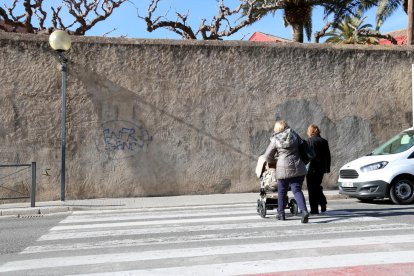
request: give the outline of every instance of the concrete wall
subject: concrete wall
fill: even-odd
[[[320,125],[323,137],[329,139],[333,160],[332,173],[326,176],[324,184],[327,189],[335,187],[339,168],[346,162],[369,152],[379,143],[412,124],[411,101],[411,65],[414,61],[413,47],[358,46],[337,47],[328,45],[269,44],[220,41],[176,41],[75,37],[69,56],[67,138],[67,198],[115,197],[247,192],[258,191],[259,184],[254,173],[257,158],[265,149],[276,118],[286,119],[293,128],[304,135],[308,124],[313,123]],[[60,74],[57,61],[47,42],[48,36],[0,33],[0,164],[38,162],[38,200],[58,199],[60,186]]]

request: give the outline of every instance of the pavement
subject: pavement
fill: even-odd
[[[30,200],[26,202],[10,203],[0,204],[0,217],[12,216],[17,217],[38,216],[82,210],[96,210],[131,209],[141,209],[161,207],[189,206],[200,205],[230,204],[239,203],[256,203],[259,193],[232,193],[230,194],[187,195],[177,196],[153,197],[110,198],[82,199],[76,200],[36,202],[35,207],[31,207]],[[347,197],[339,194],[338,190],[326,190],[324,192],[329,204],[329,200],[340,199],[346,199]],[[308,201],[306,189],[303,194]],[[294,198],[290,191],[288,196]]]

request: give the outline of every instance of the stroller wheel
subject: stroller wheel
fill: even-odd
[[[295,217],[298,213],[298,207],[297,203],[295,199],[291,199],[289,203],[289,207],[291,214],[293,214]]]
[[[257,207],[256,205],[257,213],[261,214],[260,213],[260,208],[261,202],[258,198],[257,203]]]
[[[266,208],[265,203],[263,200],[258,207],[259,209],[259,215],[263,218],[267,217],[266,216]]]

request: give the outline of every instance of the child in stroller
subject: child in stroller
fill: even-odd
[[[266,217],[267,210],[277,209],[278,205],[277,187],[276,164],[269,164],[263,156],[260,156],[256,167],[256,174],[260,181],[260,190],[259,199],[257,199],[257,212],[262,218]],[[287,204],[284,208],[290,210],[291,214],[297,215],[298,211],[297,203],[295,199],[286,199]]]

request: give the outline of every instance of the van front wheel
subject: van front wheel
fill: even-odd
[[[391,200],[396,204],[410,204],[414,202],[414,182],[412,179],[405,177],[401,177],[403,178],[396,179],[391,187],[390,194]]]

